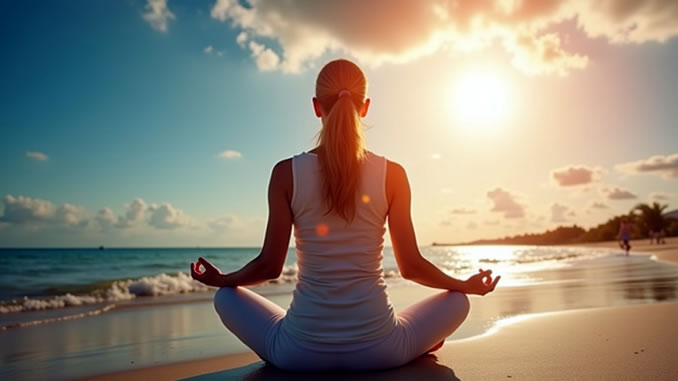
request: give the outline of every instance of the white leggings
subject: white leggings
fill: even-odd
[[[385,369],[400,366],[426,353],[455,331],[462,323],[468,314],[470,307],[467,296],[459,292],[444,291],[420,301],[397,314],[397,324],[391,335],[373,342],[356,344],[318,344],[301,342],[280,329],[280,324],[286,313],[284,309],[263,297],[243,287],[232,288],[224,287],[216,292],[214,302],[215,308],[225,326],[262,359],[281,369],[303,371],[336,370],[370,370]]]

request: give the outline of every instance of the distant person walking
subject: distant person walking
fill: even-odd
[[[620,247],[625,250],[627,256],[629,254],[631,247],[629,242],[631,233],[631,222],[625,218],[621,220],[618,236],[619,242]]]

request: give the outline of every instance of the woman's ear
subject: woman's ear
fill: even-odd
[[[372,101],[368,98],[366,98],[361,109],[360,113],[360,117],[364,117],[366,116],[370,105],[370,101]]]
[[[318,118],[321,118],[322,116],[322,110],[319,102],[317,98],[313,96],[312,101],[315,114]]]

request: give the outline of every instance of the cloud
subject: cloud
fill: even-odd
[[[236,43],[240,46],[244,48],[248,39],[248,34],[245,32],[241,32],[237,35],[236,39]]]
[[[227,159],[238,159],[242,157],[242,156],[241,152],[233,150],[225,150],[217,155],[217,157]]]
[[[243,225],[241,221],[238,217],[234,216],[226,216],[219,218],[213,219],[208,222],[208,226],[215,232],[226,232],[241,229]]]
[[[213,46],[211,45],[209,45],[207,46],[203,49],[203,52],[206,54],[211,54],[214,50]]]
[[[115,226],[119,228],[127,228],[138,224],[144,220],[146,209],[147,211],[147,205],[145,201],[141,198],[137,198],[129,204],[125,205],[126,211],[125,215],[118,218]]]
[[[270,69],[274,67],[285,72],[299,72],[313,65],[314,60],[328,53],[348,55],[367,65],[407,62],[443,50],[464,50],[501,46],[509,53],[516,68],[530,74],[550,74],[565,75],[572,70],[585,68],[590,60],[585,54],[565,50],[564,42],[568,33],[555,27],[566,22],[573,23],[583,35],[592,38],[601,37],[614,44],[640,43],[648,41],[665,41],[678,34],[678,2],[667,0],[648,0],[628,1],[606,0],[584,2],[575,0],[513,1],[436,0],[428,1],[392,0],[385,4],[380,0],[312,1],[299,2],[270,0],[217,0],[210,12],[214,19],[227,23],[247,34],[237,40],[242,47],[245,40],[266,41],[267,49],[275,48],[279,53],[270,51],[269,56],[280,58],[277,65],[257,65]],[[261,56],[255,55],[257,62]]]
[[[2,217],[0,215],[0,220],[6,224],[39,226],[44,225],[75,226],[86,226],[89,220],[86,209],[78,206],[67,203],[57,207],[51,201],[28,197],[21,195],[17,196],[7,195],[3,198],[4,210]]]
[[[175,19],[175,15],[167,8],[167,0],[147,0],[147,4],[144,8],[148,11],[142,15],[144,20],[148,22],[153,28],[162,32],[166,32],[168,29],[168,22]]]
[[[29,151],[24,154],[28,157],[28,158],[39,161],[47,161],[49,157],[45,154],[41,152],[33,151]]]
[[[551,171],[551,178],[558,186],[565,187],[589,184],[595,181],[597,181],[602,170],[598,168],[590,168],[583,166],[569,166],[567,167],[559,168]]]
[[[678,178],[678,153],[675,154],[667,155],[666,156],[658,155],[653,156],[647,159],[630,162],[617,165],[616,169],[621,172],[629,174],[657,174],[667,179]]]
[[[86,209],[67,203],[57,208],[55,216],[57,222],[62,223],[66,225],[74,226],[78,225],[85,226],[88,222],[88,217]]]
[[[105,230],[109,229],[117,224],[118,219],[110,208],[104,208],[99,210],[94,218],[97,223],[101,228]]]
[[[262,71],[271,71],[277,69],[280,59],[278,55],[269,48],[254,41],[250,41],[249,46],[248,44],[252,56],[255,60],[257,67]]]
[[[588,205],[587,209],[607,209],[610,207],[606,204],[601,202],[593,201]]]
[[[666,201],[674,198],[675,194],[674,193],[666,192],[654,192],[650,193],[649,198],[652,201]]]
[[[158,205],[152,204],[148,209],[150,212],[149,225],[159,229],[174,229],[179,227],[191,225],[191,218],[187,217],[182,210],[174,208],[171,204],[167,203]]]
[[[523,33],[505,42],[506,49],[513,54],[512,65],[522,71],[529,74],[556,74],[561,76],[565,76],[573,69],[582,69],[586,67],[589,61],[588,57],[582,55],[569,53],[562,49],[560,37],[553,33],[537,36],[527,33]]]
[[[125,214],[118,216],[109,208],[100,209],[92,218],[85,208],[67,203],[57,207],[50,201],[21,196],[6,195],[3,199],[4,211],[0,221],[4,225],[26,225],[33,228],[56,227],[66,227],[97,228],[103,230],[151,227],[157,229],[173,229],[184,227],[196,226],[192,217],[188,216],[181,210],[174,207],[170,203],[148,204],[140,197],[125,205]]]
[[[635,194],[628,190],[614,186],[606,187],[601,188],[601,192],[607,199],[612,200],[625,200],[636,199],[637,197]]]
[[[501,188],[496,188],[493,190],[487,192],[487,196],[493,203],[493,208],[489,211],[503,213],[504,218],[523,218],[525,215],[525,209],[523,205],[519,204],[516,200],[517,196]]]
[[[576,214],[568,207],[564,205],[557,203],[553,203],[550,208],[551,216],[551,221],[559,223],[562,222],[566,222],[569,220],[565,217],[572,217]]]
[[[469,214],[474,214],[477,212],[473,209],[461,208],[455,208],[457,209],[453,209],[449,212],[452,214],[466,215]]]
[[[53,218],[56,213],[56,207],[50,201],[32,198],[21,195],[17,196],[7,195],[3,197],[4,208],[4,212],[0,219],[0,221],[13,224],[19,224],[38,223],[47,221]]]

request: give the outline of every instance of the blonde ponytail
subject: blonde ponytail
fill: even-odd
[[[361,69],[351,61],[341,59],[329,62],[320,72],[316,84],[316,96],[325,113],[323,117],[323,126],[318,137],[319,155],[323,178],[323,194],[328,206],[327,214],[334,212],[348,223],[354,218],[362,163],[366,157],[366,152],[359,111],[363,106],[367,88],[366,79]]]

